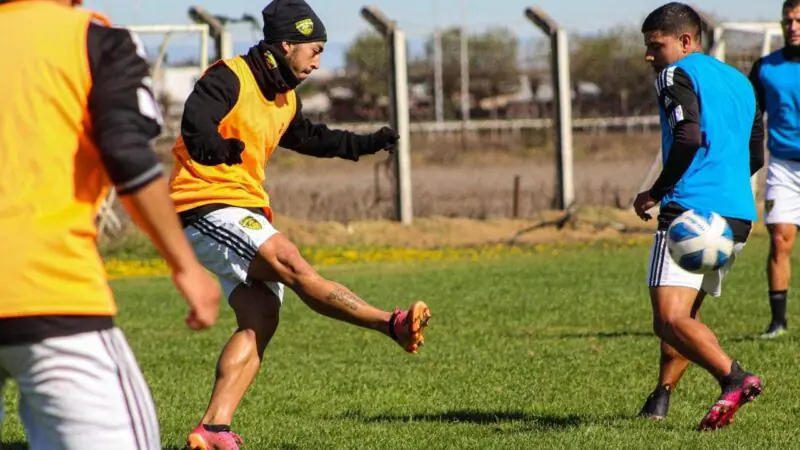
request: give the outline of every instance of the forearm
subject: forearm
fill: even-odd
[[[659,201],[670,191],[675,187],[690,166],[701,144],[701,139],[699,125],[695,123],[685,122],[678,125],[674,131],[674,140],[669,152],[669,155],[661,173],[654,184],[649,193],[654,200]]]
[[[329,129],[324,125],[316,125],[304,120],[300,123],[294,122],[281,141],[282,146],[302,154],[322,158],[339,158],[357,161],[361,155],[375,152],[368,150],[373,147],[370,135],[361,135],[346,131]]]
[[[185,236],[172,202],[169,196],[167,180],[162,176],[134,192],[121,198],[123,205],[139,228],[147,234],[169,266],[175,272],[179,272],[197,264],[196,257]]]
[[[750,155],[750,172],[751,176],[760,170],[764,164],[764,139],[765,135],[763,121],[763,117],[760,109],[757,109],[756,115],[754,121],[749,145]]]

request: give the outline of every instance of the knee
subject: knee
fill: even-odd
[[[671,331],[674,327],[674,323],[679,319],[671,315],[665,316],[658,316],[654,318],[653,323],[653,330],[656,335],[660,338],[666,340]]]
[[[284,274],[286,284],[291,286],[301,284],[306,280],[312,279],[318,275],[316,271],[303,257],[296,246],[287,240],[274,247],[274,255],[278,264],[285,269]]]
[[[238,325],[237,334],[243,335],[246,342],[250,342],[253,346],[259,358],[262,357],[269,342],[276,332],[279,322],[279,312],[277,308],[262,309],[254,309],[242,314],[237,314],[238,318]],[[241,318],[245,314],[249,316],[245,319]]]
[[[781,228],[772,228],[770,232],[771,254],[773,258],[785,258],[790,255],[794,242],[794,238],[793,234]]]
[[[231,296],[230,303],[235,313],[239,329],[247,334],[252,334],[254,338],[266,333],[273,333],[278,324],[281,301],[272,291],[269,287],[261,283],[254,283],[249,286],[241,285]]]

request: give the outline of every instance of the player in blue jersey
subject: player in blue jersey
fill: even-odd
[[[658,384],[640,412],[641,416],[662,420],[667,414],[670,395],[691,361],[708,371],[719,382],[722,394],[699,424],[698,430],[713,430],[729,424],[738,408],[758,395],[762,388],[762,379],[745,371],[721,347],[714,333],[699,320],[697,313],[706,295],[720,296],[723,276],[731,269],[730,264],[714,273],[703,275],[689,273],[678,266],[667,253],[665,232],[672,220],[687,209],[714,211],[726,218],[734,233],[735,247],[731,263],[743,248],[757,214],[750,182],[751,177],[763,164],[763,130],[753,88],[746,76],[734,68],[702,53],[700,16],[690,7],[680,3],[668,3],[649,14],[642,27],[646,49],[646,58],[658,75],[655,83],[662,126],[663,170],[650,190],[638,194],[634,204],[635,211],[644,221],[651,218],[647,211],[661,203],[648,272],[654,331],[661,340],[661,353]]]
[[[767,113],[768,148],[770,152],[765,193],[765,219],[771,238],[771,242],[767,266],[770,305],[772,316],[771,321],[762,337],[773,338],[787,333],[786,306],[790,275],[790,258],[800,220],[800,0],[786,0],[782,6],[782,24],[785,47],[758,60],[750,71],[750,78],[756,90],[760,108]]]

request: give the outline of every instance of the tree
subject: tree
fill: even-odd
[[[517,55],[519,44],[516,36],[508,27],[491,28],[483,33],[473,34],[468,37],[469,60],[470,95],[479,100],[509,91],[517,87],[518,81],[518,66]],[[441,33],[443,90],[446,110],[452,118],[459,109],[458,95],[461,89],[461,76],[460,53],[461,39],[460,28],[451,28]],[[434,54],[434,38],[430,37],[426,43],[425,50],[427,64],[430,68],[429,85],[433,86],[433,70],[435,62]]]
[[[645,49],[642,36],[638,30],[626,28],[617,28],[592,36],[578,37],[575,41],[574,51],[571,57],[571,69],[573,82],[583,81],[592,82],[600,88],[601,103],[606,106],[604,113],[631,115],[652,114],[656,105],[653,85],[654,75],[650,66],[644,60]]]
[[[518,50],[519,46],[517,37],[510,29],[502,27],[490,29],[483,33],[469,37],[470,75],[470,91],[477,99],[481,99],[495,96],[518,89]]]
[[[357,102],[365,104],[374,104],[381,97],[389,95],[389,81],[387,45],[383,37],[373,32],[364,32],[357,36],[346,52],[345,61],[348,87],[352,90]]]

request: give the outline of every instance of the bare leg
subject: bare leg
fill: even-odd
[[[650,288],[654,319],[654,329],[656,334],[671,347],[692,362],[701,366],[718,379],[730,373],[732,361],[722,349],[714,333],[706,326],[698,320],[692,317],[692,310],[698,293],[696,289],[670,286]]]
[[[280,281],[291,289],[313,310],[323,315],[358,326],[379,331],[388,336],[391,313],[374,307],[370,305],[341,284],[325,279],[314,270],[308,262],[304,260],[295,246],[283,234],[276,234],[259,248],[259,256],[254,260],[249,272],[251,278],[267,281]]]
[[[254,283],[250,286],[241,285],[235,289],[230,298],[230,303],[236,314],[238,327],[222,351],[217,364],[215,382],[210,402],[201,423],[215,425],[230,425],[235,411],[248,388],[254,379],[260,367],[265,349],[277,329],[279,318],[280,301],[272,291],[262,283]]]
[[[240,285],[231,296],[230,302],[236,313],[239,328],[224,348],[218,362],[215,386],[203,423],[209,425],[229,425],[236,409],[259,369],[265,348],[274,334],[278,324],[279,300],[267,286],[260,282],[280,282],[293,289],[308,306],[320,314],[369,329],[377,330],[388,336],[394,337],[390,331],[390,323],[396,318],[395,330],[400,330],[401,334],[397,340],[406,350],[413,353],[422,342],[421,330],[418,317],[415,322],[411,314],[394,315],[371,306],[340,284],[323,278],[302,258],[297,249],[284,235],[277,234],[260,246],[258,256],[253,260],[249,269],[249,278],[255,280],[251,287]]]
[[[771,321],[765,337],[770,337],[769,334],[776,326],[785,327],[787,322],[786,315],[787,294],[791,273],[791,254],[797,232],[797,226],[793,224],[769,224],[768,228],[771,240],[767,265],[767,269],[771,315]]]
[[[682,377],[691,362],[682,355],[674,348],[662,340],[661,343],[661,352],[659,368],[659,378],[658,385],[668,387],[668,391],[673,391]],[[705,293],[701,291],[697,295],[691,310],[691,317],[699,322],[699,311],[705,297]]]
[[[771,239],[767,267],[769,291],[783,291],[788,290],[791,271],[790,258],[797,232],[797,227],[793,224],[772,224],[768,226]]]

